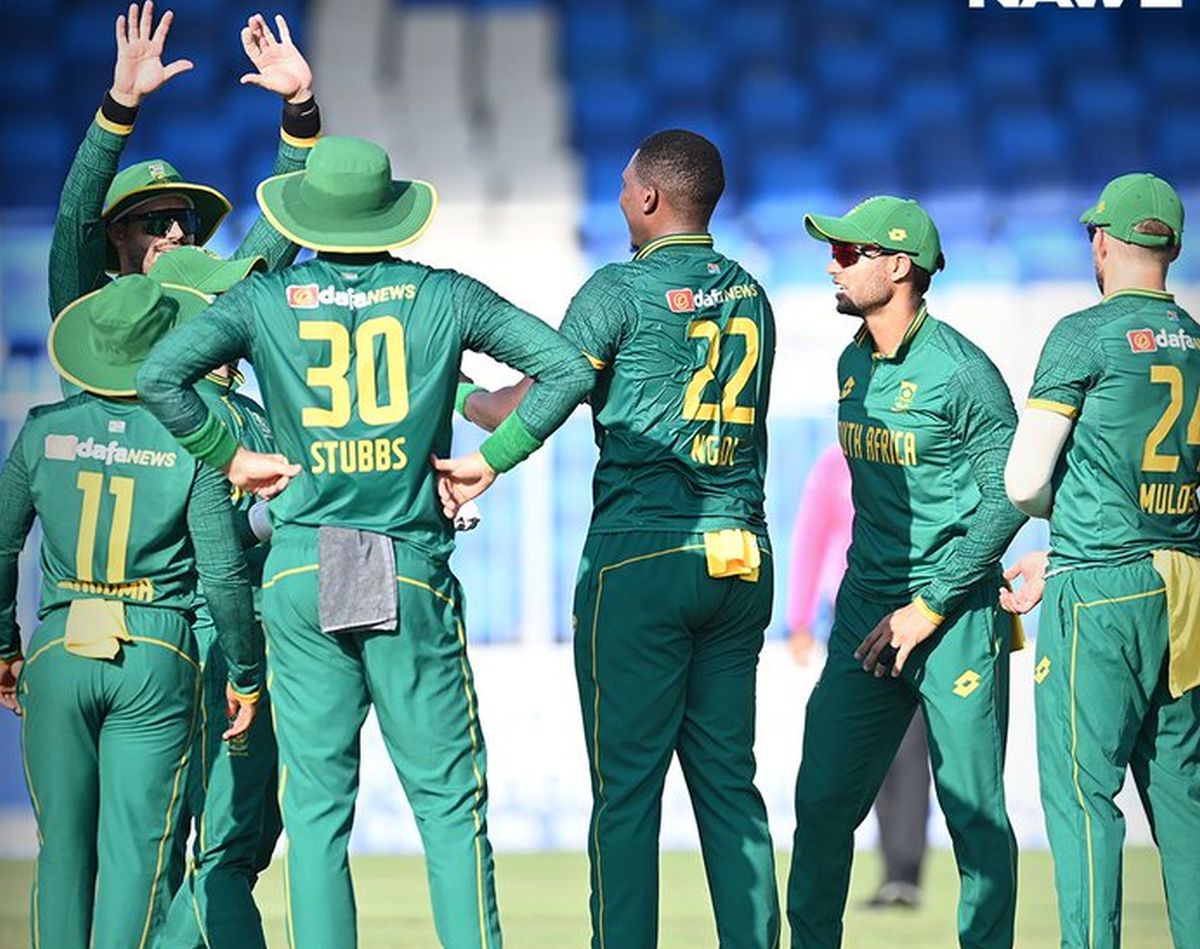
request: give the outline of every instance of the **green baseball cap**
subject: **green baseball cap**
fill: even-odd
[[[930,216],[916,201],[887,195],[880,195],[866,199],[841,217],[806,213],[804,220],[805,228],[810,236],[820,241],[878,246],[882,248],[907,254],[915,264],[930,273],[942,269],[945,263],[937,230]]]
[[[106,396],[134,396],[136,373],[156,342],[174,327],[193,317],[209,305],[210,298],[190,287],[159,283],[145,275],[131,274],[114,280],[102,288],[77,299],[61,311],[51,328],[48,340],[49,356],[57,372],[68,381],[89,391]]]
[[[437,190],[426,181],[393,179],[387,151],[371,141],[347,136],[326,136],[312,148],[304,169],[268,178],[257,187],[258,204],[272,226],[291,241],[317,251],[352,253],[380,252],[408,244],[421,236],[430,224],[438,204]]]
[[[264,257],[256,256],[226,260],[208,249],[195,246],[184,246],[161,253],[147,275],[160,283],[186,286],[208,295],[216,295],[226,291],[253,271],[265,272],[268,266]]]
[[[1177,246],[1181,245],[1184,221],[1184,209],[1179,195],[1168,182],[1149,173],[1132,173],[1115,178],[1105,186],[1096,204],[1081,215],[1080,222],[1102,228],[1121,241],[1147,247]],[[1174,236],[1138,233],[1134,228],[1146,220],[1155,220],[1171,228]]]

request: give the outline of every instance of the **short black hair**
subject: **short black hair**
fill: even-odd
[[[658,188],[678,211],[695,215],[700,223],[707,224],[724,190],[725,180],[722,159],[716,146],[702,135],[682,129],[668,129],[654,133],[643,140],[638,147],[634,165],[637,175],[645,184]]]

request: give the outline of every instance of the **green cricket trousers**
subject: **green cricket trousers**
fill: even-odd
[[[40,844],[30,914],[34,949],[141,949],[151,946],[171,900],[166,874],[174,832],[185,790],[186,771],[200,704],[201,677],[189,617],[180,611],[126,604],[125,623],[132,638],[113,660],[86,658],[65,650],[66,608],[48,614],[33,635],[19,685],[25,774],[37,821]]]
[[[1037,644],[1035,699],[1041,794],[1054,865],[1063,949],[1111,949],[1120,945],[1122,850],[1126,822],[1114,800],[1130,768],[1160,852],[1171,932],[1176,947],[1200,947],[1200,688],[1173,699],[1167,685],[1168,630],[1164,582],[1149,558],[1133,565],[1082,568],[1051,576],[1046,583]]]
[[[251,892],[259,874],[267,868],[282,828],[276,794],[277,749],[271,719],[271,709],[267,689],[262,692],[256,717],[248,733],[225,743],[220,736],[226,726],[226,697],[227,669],[212,626],[198,624],[194,630],[200,651],[204,684],[200,721],[189,767],[186,811],[195,824],[194,854],[172,903],[156,949],[265,949],[261,918]],[[176,845],[186,851],[188,821],[182,819]]]
[[[1006,814],[1003,774],[1007,722],[1011,618],[998,608],[999,575],[980,581],[932,637],[914,649],[900,677],[877,678],[863,669],[853,652],[884,616],[905,604],[865,596],[844,581],[837,598],[826,664],[807,705],[801,763],[796,788],[796,827],[788,892],[788,914],[794,949],[830,949],[841,945],[855,830],[868,813],[918,704],[926,717],[933,783],[951,835],[960,877],[958,924],[960,945],[966,949],[1006,949],[1013,945],[1016,887],[1016,843]]]
[[[387,749],[413,811],[422,838],[436,930],[441,944],[449,949],[499,949],[501,938],[494,888],[492,852],[486,834],[486,755],[466,646],[462,592],[446,561],[431,560],[400,540],[395,543],[399,622],[394,631],[322,633],[318,617],[317,530],[293,528],[275,533],[264,575],[263,611],[280,768],[277,791],[288,841],[284,867],[287,931],[295,949],[338,949],[356,946],[355,904],[347,853],[359,780],[359,732],[372,705]]]
[[[585,545],[574,600],[575,664],[592,776],[593,804],[588,842],[591,871],[592,946],[598,949],[647,949],[658,944],[658,844],[663,786],[672,755],[678,754],[695,812],[720,944],[725,949],[778,946],[780,921],[772,848],[764,803],[754,784],[754,757],[756,668],[772,606],[772,564],[765,542],[758,582],[708,576],[703,535],[645,531],[589,535]]]

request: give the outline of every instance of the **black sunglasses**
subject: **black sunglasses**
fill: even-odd
[[[1093,223],[1086,224],[1086,231],[1089,242],[1094,241],[1095,235],[1100,228],[1100,226]]]
[[[886,249],[875,245],[862,245],[831,241],[831,255],[841,267],[846,268],[850,267],[857,263],[860,258],[873,259],[880,256],[893,255],[901,252]]]
[[[193,235],[197,232],[199,223],[197,211],[193,208],[169,208],[128,215],[129,219],[137,221],[144,232],[150,236],[161,237],[169,233],[173,225],[177,224],[185,235]]]

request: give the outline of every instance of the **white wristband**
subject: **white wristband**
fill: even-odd
[[[261,542],[267,542],[271,539],[273,532],[269,510],[269,502],[260,500],[251,507],[248,512],[249,525],[256,538]]]

